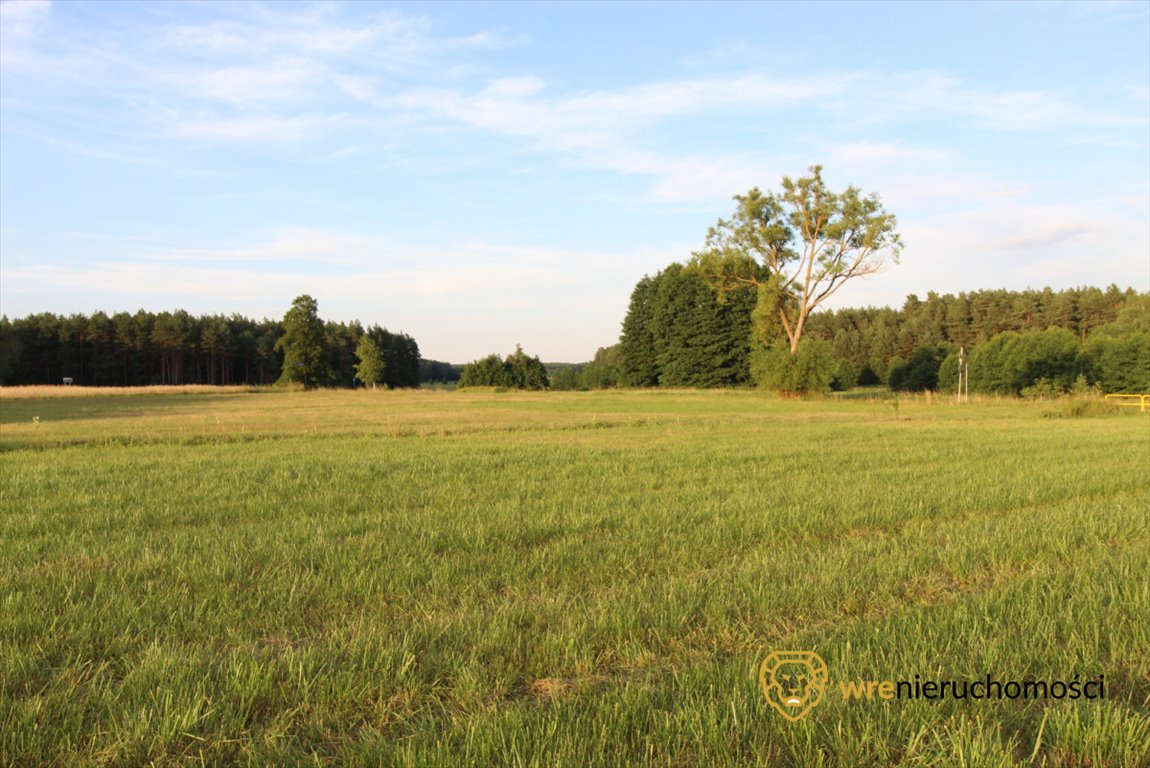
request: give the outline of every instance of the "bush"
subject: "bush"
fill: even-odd
[[[1089,370],[1092,379],[1100,384],[1104,391],[1112,393],[1150,393],[1150,331],[1134,331],[1116,334],[1102,334],[1091,338],[1083,352],[1083,365]]]
[[[586,365],[580,377],[579,386],[583,389],[602,389],[615,387],[619,384],[621,365],[621,348],[618,344],[613,346],[598,349],[592,361]]]
[[[857,386],[868,386],[882,384],[882,379],[871,366],[867,365],[862,368],[858,375],[857,382]]]
[[[836,364],[834,374],[829,387],[834,391],[840,392],[848,390],[857,386],[859,382],[859,375],[851,361],[846,359],[839,359]]]
[[[1021,390],[1022,397],[1033,399],[1054,399],[1059,397],[1066,392],[1058,383],[1042,377],[1028,387],[1023,387]]]
[[[1097,397],[1075,397],[1060,399],[1054,407],[1045,411],[1043,415],[1047,418],[1091,418],[1114,415],[1119,412],[1119,408]]]
[[[956,350],[946,356],[940,364],[938,369],[936,391],[945,394],[952,394],[957,393],[959,373],[959,354]]]
[[[459,387],[488,387],[537,390],[547,388],[549,383],[545,367],[538,357],[528,357],[517,344],[515,353],[503,360],[495,353],[468,364],[460,376]]]
[[[464,369],[459,380],[459,387],[503,387],[510,386],[512,374],[498,354],[492,354],[468,364]]]
[[[1018,395],[1025,388],[1031,387],[1040,379],[1045,379],[1064,390],[1069,389],[1082,369],[1079,357],[1080,346],[1077,337],[1068,331],[1058,328],[1051,328],[1046,330],[1021,334],[1013,332],[1002,333],[974,349],[971,358],[971,388],[981,392]]]
[[[792,394],[820,393],[828,391],[836,370],[836,361],[832,347],[828,342],[816,339],[802,339],[793,355],[785,342],[777,342],[769,348],[756,350],[752,355],[752,371],[756,384],[761,388]]]
[[[577,390],[582,388],[580,382],[580,374],[574,366],[566,366],[555,371],[550,377],[551,389],[559,391],[564,391]]]
[[[909,361],[892,367],[889,380],[890,389],[913,392],[933,391],[938,388],[940,368],[947,355],[947,349],[943,347],[932,347],[917,349]]]

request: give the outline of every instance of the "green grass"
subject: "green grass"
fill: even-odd
[[[18,398],[4,390],[0,402],[0,764],[17,766],[244,765],[1146,766],[1150,736],[1150,428],[1137,409],[1090,418],[1046,418],[1046,405],[997,400],[958,407],[947,401],[777,401],[752,392],[486,393],[453,392],[171,393],[92,398]],[[1000,679],[1106,678],[1106,699],[1091,701],[844,701],[835,692],[842,679],[982,679],[988,672]],[[828,663],[832,687],[807,718],[791,724],[769,707],[757,682],[758,664],[770,650],[816,650]]]

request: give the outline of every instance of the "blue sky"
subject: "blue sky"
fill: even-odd
[[[377,323],[413,334],[426,357],[461,362],[521,345],[546,360],[584,360],[616,340],[634,282],[701,247],[708,226],[733,210],[732,196],[822,163],[828,182],[878,193],[898,219],[906,246],[901,263],[837,293],[834,306],[900,305],[909,292],[1107,284],[1150,290],[1150,3],[481,4],[16,2],[0,3],[0,311],[9,315],[150,309],[279,317],[301,292],[314,295],[325,318]]]

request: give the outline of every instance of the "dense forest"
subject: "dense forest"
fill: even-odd
[[[901,308],[845,309],[812,313],[807,324],[808,355],[794,358],[824,371],[825,387],[844,389],[860,384],[887,384],[897,389],[946,389],[953,385],[947,374],[952,367],[957,381],[957,352],[963,347],[972,365],[971,384],[973,390],[1017,394],[1043,379],[1054,389],[1067,389],[1080,377],[1109,391],[1150,391],[1150,295],[1112,285],[1105,289],[1087,287],[1056,291],[1049,289],[1020,291],[990,290],[907,298]],[[618,348],[618,382],[625,386],[723,386],[762,383],[754,373],[757,343],[752,330],[757,297],[752,289],[723,294],[715,290],[705,274],[689,265],[673,264],[653,276],[645,276],[634,288]]]
[[[0,385],[60,384],[66,377],[79,386],[135,386],[157,384],[272,385],[281,378],[284,355],[278,344],[285,332],[282,321],[251,319],[237,315],[193,316],[184,311],[153,313],[142,310],[135,313],[58,315],[42,313],[12,320],[0,317]],[[386,364],[384,380],[388,387],[419,387],[422,372],[429,379],[452,377],[452,367],[435,361],[421,361],[416,340],[403,333],[394,333],[375,325],[366,328],[358,322],[342,323],[323,321],[322,345],[327,379],[319,385],[353,387],[357,344],[362,335],[370,336],[381,351]]]
[[[884,384],[894,389],[948,391],[956,382],[959,347],[971,364],[971,390],[1012,394],[1065,391],[1081,380],[1111,392],[1150,391],[1150,294],[1111,287],[1016,291],[992,290],[908,297],[901,308],[856,308],[812,313],[808,321],[805,365],[822,371],[821,388],[846,389],[857,385]],[[61,383],[65,378],[87,386],[135,386],[153,384],[272,384],[282,379],[284,321],[233,316],[193,316],[184,311],[152,313],[141,310],[135,313],[72,315],[38,314],[12,320],[0,316],[0,385]],[[618,344],[600,349],[589,363],[543,365],[519,351],[504,361],[496,356],[473,363],[462,384],[587,389],[614,387],[711,387],[763,385],[754,367],[764,351],[753,330],[757,300],[754,290],[719,293],[701,270],[676,262],[653,276],[644,276],[634,288]],[[460,380],[464,366],[422,359],[414,338],[373,325],[321,321],[325,379],[313,385],[350,387],[356,383],[358,341],[366,335],[377,345],[384,362],[383,383],[392,388]]]

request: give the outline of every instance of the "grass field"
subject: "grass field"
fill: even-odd
[[[579,766],[1147,766],[1150,759],[1150,424],[1138,410],[1068,419],[1052,404],[774,400],[752,392],[469,393],[169,391],[62,397],[49,390],[0,391],[0,761],[5,766],[262,765]],[[837,686],[848,679],[984,679],[1105,680],[1105,697],[1093,700],[844,700]],[[773,650],[814,650],[827,662],[831,685],[809,716],[791,723],[768,705],[757,678],[761,659]]]

